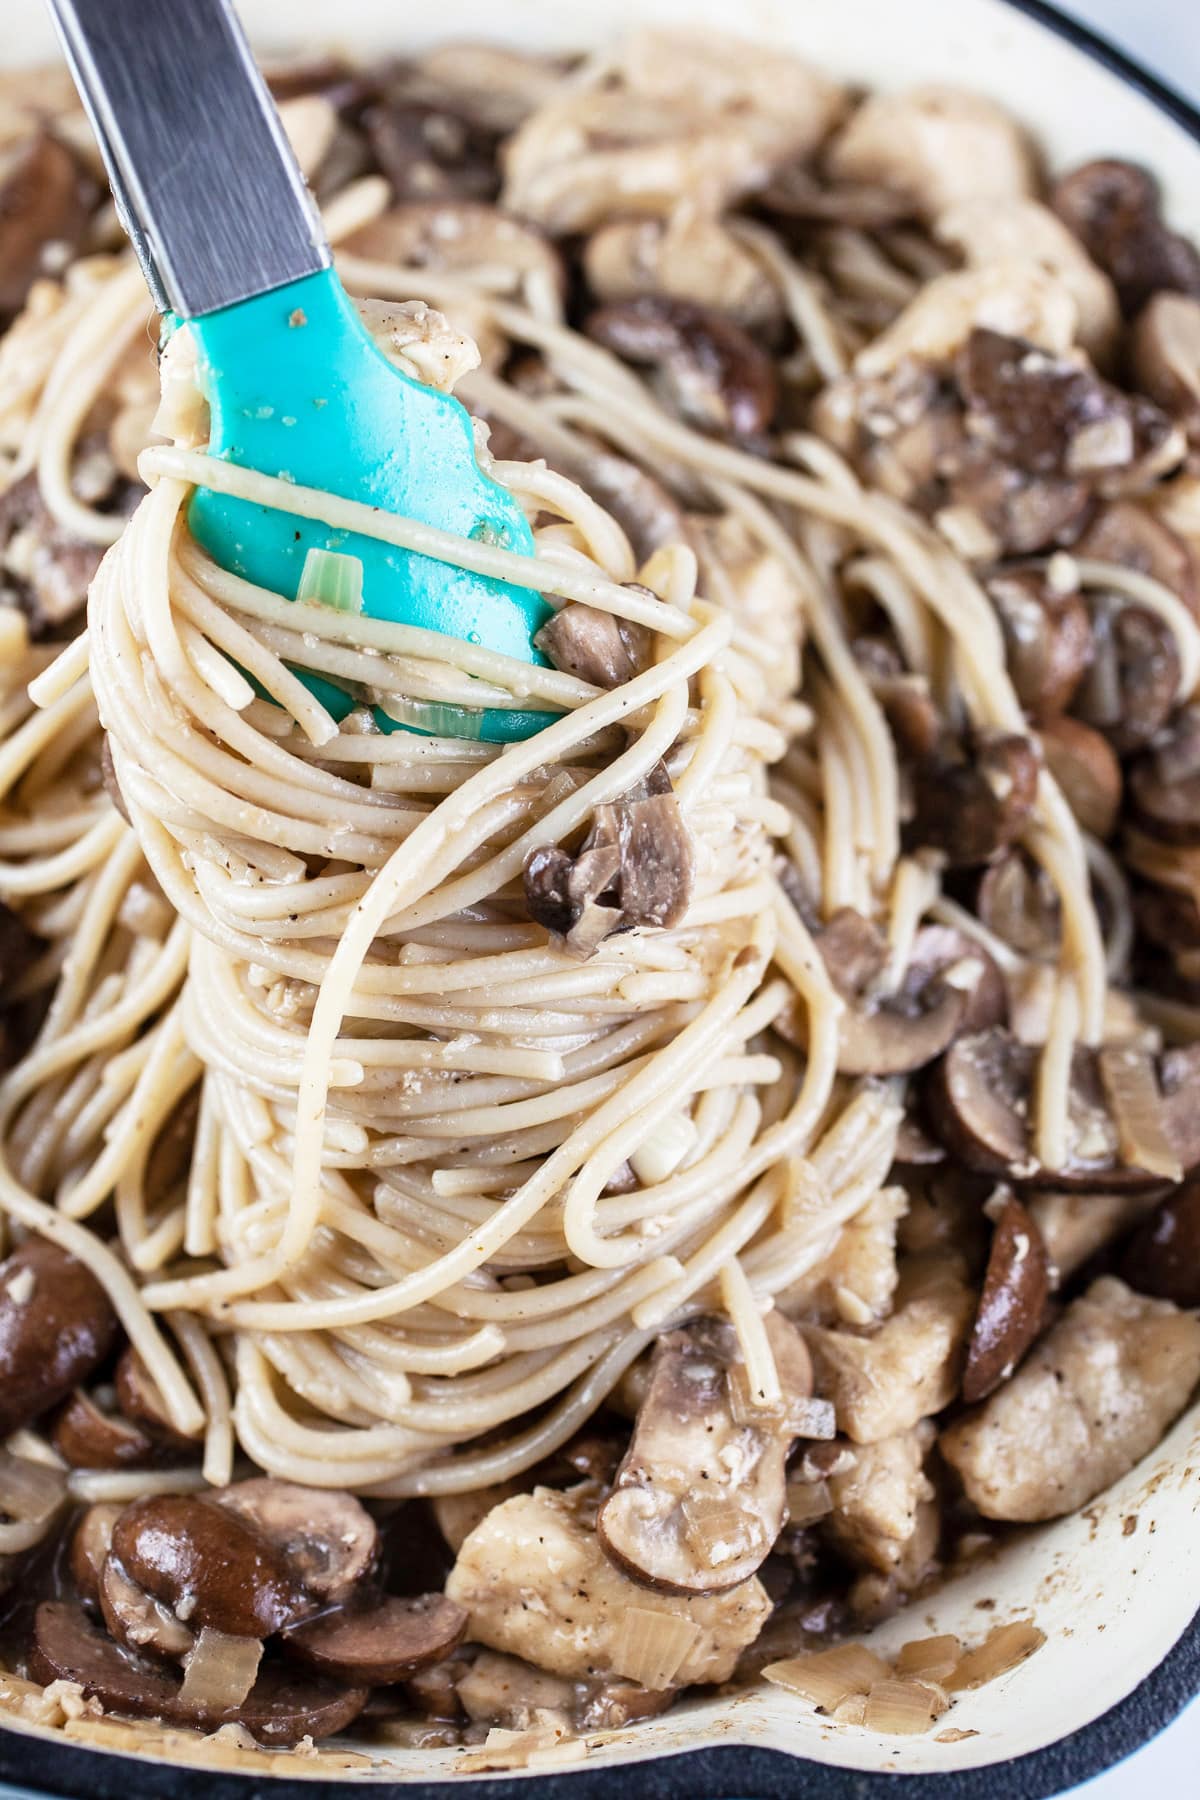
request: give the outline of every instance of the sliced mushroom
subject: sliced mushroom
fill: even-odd
[[[1165,1198],[1153,1215],[1140,1226],[1126,1249],[1120,1266],[1123,1279],[1136,1291],[1170,1301],[1181,1308],[1200,1308],[1200,1182],[1190,1181]]]
[[[1164,617],[1147,607],[1121,604],[1116,597],[1100,592],[1090,596],[1093,648],[1092,663],[1074,698],[1073,713],[1103,733],[1122,756],[1152,742],[1168,720],[1180,688],[1180,659],[1176,636]]]
[[[128,1419],[142,1425],[155,1440],[166,1446],[182,1450],[192,1447],[194,1441],[175,1428],[159,1388],[136,1350],[129,1345],[118,1360],[115,1373],[116,1396],[121,1413]]]
[[[997,1195],[997,1209],[984,1284],[968,1345],[961,1395],[969,1404],[982,1400],[1010,1376],[1043,1327],[1050,1286],[1048,1256],[1037,1225],[1027,1208],[1011,1192]]]
[[[1041,728],[1040,739],[1044,760],[1083,830],[1102,840],[1111,836],[1118,820],[1122,796],[1121,766],[1109,741],[1093,728],[1074,718],[1060,717],[1046,721]]]
[[[1019,699],[1034,721],[1047,720],[1063,712],[1070,703],[1091,657],[1091,630],[1087,608],[1078,592],[1055,589],[1041,568],[1002,569],[988,579],[985,586],[999,618],[1004,636],[1008,668]]]
[[[1020,836],[1031,817],[1036,797],[1039,764],[1036,750],[1030,738],[1015,733],[991,732],[981,735],[969,756],[952,762],[946,755],[932,758],[916,770],[914,782],[914,815],[911,827],[913,843],[940,851],[951,867],[971,867],[987,861]]]
[[[1127,162],[1111,159],[1088,162],[1059,179],[1052,191],[1050,204],[1083,244],[1094,262],[1111,276],[1126,317],[1133,317],[1152,295],[1163,289],[1200,296],[1200,254],[1186,238],[1170,230],[1161,217],[1158,182],[1147,170]]]
[[[373,1518],[353,1495],[339,1490],[313,1489],[271,1478],[258,1478],[233,1484],[214,1496],[217,1503],[246,1523],[284,1558],[288,1567],[306,1590],[324,1605],[343,1604],[373,1571],[379,1552],[379,1533]]]
[[[1200,569],[1187,541],[1145,505],[1129,500],[1109,502],[1095,517],[1074,546],[1075,555],[1113,563],[1152,576],[1176,594],[1194,612],[1200,612]]]
[[[322,1739],[342,1731],[362,1710],[368,1695],[364,1688],[345,1688],[315,1676],[299,1676],[285,1667],[265,1666],[248,1698],[239,1706],[219,1708],[190,1704],[182,1698],[180,1681],[162,1668],[130,1655],[90,1623],[82,1609],[67,1602],[51,1601],[38,1606],[30,1668],[36,1679],[46,1684],[60,1680],[75,1683],[87,1698],[96,1697],[107,1712],[131,1717],[156,1719],[168,1724],[215,1729],[224,1724],[242,1724],[258,1742],[273,1747],[289,1747],[305,1737]]]
[[[17,606],[26,616],[33,639],[51,636],[84,608],[89,587],[99,565],[102,548],[74,535],[55,522],[41,495],[35,471],[30,473],[0,492],[0,603]]]
[[[301,1621],[312,1609],[312,1602],[278,1547],[229,1507],[195,1496],[158,1496],[136,1501],[126,1508],[114,1527],[112,1555],[132,1579],[191,1626],[208,1626],[232,1636],[261,1638]]]
[[[1129,774],[1129,790],[1132,807],[1140,825],[1153,836],[1166,842],[1187,845],[1200,844],[1200,705],[1182,709],[1156,743],[1133,762]]]
[[[405,267],[441,270],[474,277],[491,292],[520,293],[556,308],[565,280],[561,259],[552,243],[533,225],[490,206],[464,200],[442,202],[432,200],[397,206],[346,238],[344,247],[348,253]]]
[[[607,1556],[636,1581],[664,1592],[701,1595],[722,1592],[747,1580],[767,1557],[785,1520],[785,1461],[797,1431],[792,1408],[812,1393],[811,1366],[802,1336],[783,1316],[772,1312],[767,1317],[784,1399],[778,1408],[741,1405],[733,1383],[745,1374],[736,1332],[725,1322],[709,1318],[661,1337],[653,1355],[649,1385],[611,1494],[597,1513],[596,1531]]]
[[[534,643],[556,668],[602,688],[611,689],[629,681],[649,666],[654,636],[647,628],[585,604],[572,602],[562,607],[538,633]]]
[[[1153,884],[1136,887],[1133,898],[1135,916],[1140,933],[1153,944],[1169,951],[1200,950],[1200,906],[1191,892]]]
[[[84,1264],[43,1237],[31,1235],[0,1266],[0,1439],[28,1424],[67,1397],[75,1387],[87,1380],[111,1352],[118,1333],[118,1320],[106,1293]]]
[[[1063,222],[1039,201],[1019,195],[1007,198],[974,198],[962,201],[937,217],[932,226],[935,238],[960,250],[969,266],[984,266],[1011,259],[1033,261],[1060,283],[1075,301],[1078,313],[1078,340],[1095,363],[1108,364],[1120,329],[1120,311],[1112,283],[1090,258]]]
[[[1079,1045],[1074,1052],[1068,1102],[1068,1157],[1063,1168],[1049,1171],[1040,1166],[1032,1145],[1033,1092],[1038,1051],[999,1028],[957,1039],[935,1070],[927,1094],[931,1122],[940,1140],[968,1167],[1019,1183],[1070,1188],[1089,1186],[1102,1191],[1127,1191],[1154,1186],[1160,1175],[1119,1161],[1119,1132],[1106,1098],[1095,1051]],[[1185,1171],[1200,1165],[1200,1116],[1188,1096],[1188,1085],[1200,1077],[1200,1046],[1166,1052],[1157,1065],[1161,1130]]]
[[[722,223],[703,212],[684,209],[673,220],[616,220],[602,226],[587,242],[583,259],[585,276],[592,294],[602,303],[621,302],[649,294],[688,303],[725,315],[746,330],[776,329],[783,317],[778,292],[758,261]]]
[[[98,1612],[101,1606],[100,1587],[101,1577],[109,1552],[113,1527],[123,1508],[121,1504],[103,1503],[88,1507],[79,1518],[71,1535],[68,1551],[68,1566],[79,1598],[89,1609]]]
[[[42,132],[6,155],[0,162],[0,322],[18,312],[34,279],[41,274],[57,274],[79,248],[87,227],[95,190],[68,149],[55,138]]]
[[[102,1565],[98,1589],[99,1606],[110,1634],[116,1641],[137,1654],[147,1654],[169,1661],[181,1661],[196,1645],[196,1635],[163,1600],[157,1599],[131,1579],[111,1551]]]
[[[1074,542],[1095,511],[1095,495],[1088,481],[1057,476],[1031,476],[994,459],[981,440],[966,454],[947,482],[949,504],[936,515],[935,523],[959,554],[971,561],[987,562],[999,557],[1022,557],[1048,552]],[[968,534],[978,537],[978,548],[967,549],[964,542]],[[947,518],[959,521],[955,532],[947,531]]]
[[[549,930],[564,936],[571,947],[586,954],[615,930],[637,926],[677,925],[686,914],[695,874],[693,840],[675,800],[666,771],[659,765],[643,783],[619,800],[596,807],[592,828],[575,856],[554,845],[536,849],[527,858],[523,876],[525,899],[530,916]]]
[[[908,672],[896,645],[884,636],[860,635],[853,640],[851,647],[855,659],[883,708],[899,750],[905,756],[919,760],[932,756],[942,740],[944,724],[925,677]]]
[[[455,200],[474,201],[491,200],[499,189],[500,177],[494,153],[495,139],[447,107],[399,98],[388,98],[367,107],[362,115],[362,126],[378,166],[390,182],[397,203]]]
[[[136,1423],[110,1411],[104,1411],[84,1389],[76,1389],[54,1420],[50,1435],[55,1448],[71,1467],[108,1470],[126,1467],[144,1467],[155,1460],[159,1447]]]
[[[1087,366],[1066,356],[1054,357],[1028,341],[990,329],[975,328],[957,358],[956,379],[967,409],[966,430],[1007,464],[1034,476],[1061,476],[1093,482],[1138,479],[1148,483],[1183,459],[1184,436],[1161,409],[1142,396],[1131,396],[1105,382]]]
[[[838,1068],[845,1074],[890,1075],[913,1072],[937,1058],[960,1031],[981,1029],[1004,1018],[1006,1007],[1003,979],[990,956],[976,943],[949,927],[927,927],[917,934],[903,984],[896,993],[871,995],[870,987],[883,963],[884,947],[870,922],[848,909],[841,909],[815,939],[834,984],[849,1004],[839,1019]]]
[[[467,1611],[440,1593],[408,1598],[388,1597],[368,1609],[331,1614],[286,1634],[286,1649],[322,1674],[356,1685],[372,1687],[396,1683],[410,1678],[415,1672],[450,1655],[465,1635],[468,1619]]]
[[[825,158],[826,171],[836,180],[877,185],[907,197],[923,218],[933,219],[959,200],[1005,199],[1034,193],[1037,169],[1029,140],[1008,111],[982,96],[948,86],[929,85],[895,93],[872,93],[860,106],[830,145]]]
[[[1200,284],[1194,296],[1165,291],[1155,295],[1141,312],[1130,334],[1130,360],[1135,381],[1152,399],[1181,421],[1192,439],[1200,435]]]
[[[739,326],[716,312],[688,303],[651,295],[599,308],[587,316],[583,327],[590,336],[627,362],[655,367],[665,404],[688,422],[714,434],[746,440],[758,439],[770,428],[778,402],[778,380],[772,359]]]

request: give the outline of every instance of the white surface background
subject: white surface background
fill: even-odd
[[[1200,6],[1196,0],[1069,0],[1057,0],[1059,4],[1105,34],[1194,102],[1200,102]],[[1181,1800],[1200,1792],[1200,1703],[1199,1699],[1162,1735],[1135,1756],[1104,1775],[1074,1791],[1072,1800]]]

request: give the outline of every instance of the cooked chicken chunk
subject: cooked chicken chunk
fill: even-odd
[[[629,1667],[631,1613],[644,1622],[646,1614],[660,1614],[674,1626],[681,1660],[668,1678],[672,1685],[728,1680],[741,1650],[756,1637],[771,1608],[765,1590],[756,1578],[718,1595],[689,1597],[662,1594],[637,1585],[608,1562],[592,1529],[580,1520],[568,1494],[539,1489],[496,1506],[464,1542],[445,1593],[470,1611],[469,1637],[493,1649],[529,1660],[548,1672],[577,1679],[595,1675],[641,1675],[641,1667]]]
[[[897,1310],[872,1336],[859,1337],[843,1332],[810,1327],[805,1331],[817,1373],[817,1392],[833,1401],[839,1429],[857,1443],[870,1444],[906,1431],[947,1404],[958,1388],[964,1342],[975,1304],[958,1258],[935,1255],[914,1259],[900,1285]]]
[[[891,1308],[897,1284],[896,1249],[897,1223],[907,1208],[907,1197],[900,1187],[881,1190],[841,1232],[831,1252],[792,1287],[778,1297],[778,1305],[790,1316],[829,1326],[843,1324],[862,1326],[880,1322]]]
[[[906,1550],[917,1531],[921,1505],[933,1499],[934,1490],[924,1471],[925,1460],[936,1434],[932,1421],[924,1420],[912,1430],[856,1449],[852,1466],[828,1479],[833,1508],[821,1529],[853,1564],[890,1575],[902,1565]]]
[[[1157,1202],[1154,1194],[1110,1194],[1087,1192],[1048,1191],[1034,1193],[1028,1200],[1029,1210],[1041,1232],[1048,1256],[1060,1284],[1107,1244],[1129,1231],[1152,1211]]]
[[[983,96],[953,88],[929,85],[904,92],[871,94],[859,107],[831,145],[827,158],[827,171],[837,180],[877,184],[906,196],[920,214],[930,219],[955,202],[968,199],[1002,200],[1033,193],[1036,174],[1029,141],[1010,114]]]
[[[1010,1382],[941,1435],[941,1454],[961,1475],[968,1497],[986,1517],[1023,1522],[1054,1518],[1077,1509],[1121,1477],[1157,1444],[1186,1403],[1200,1375],[1200,1320],[1168,1303],[1140,1297],[1114,1277],[1103,1277],[1075,1301]]]

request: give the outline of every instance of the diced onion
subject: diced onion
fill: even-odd
[[[849,1695],[867,1693],[875,1686],[890,1679],[892,1671],[885,1661],[861,1644],[844,1644],[824,1651],[785,1660],[765,1667],[762,1672],[767,1680],[809,1700],[818,1707],[830,1712]]]
[[[66,1484],[63,1472],[48,1464],[0,1450],[0,1512],[7,1516],[7,1522],[0,1523],[0,1554],[15,1554],[27,1549],[39,1542],[66,1497]]]
[[[339,612],[359,614],[363,611],[363,564],[357,556],[312,547],[306,555],[296,596],[298,601],[319,603]]]
[[[204,1626],[187,1663],[179,1698],[186,1704],[217,1710],[241,1706],[254,1686],[263,1650],[261,1640],[235,1636]]]
[[[1099,1054],[1100,1074],[1116,1123],[1119,1153],[1124,1162],[1170,1181],[1180,1181],[1184,1171],[1166,1133],[1163,1105],[1151,1056],[1145,1050],[1126,1045],[1104,1047]]]
[[[948,1702],[944,1693],[933,1684],[913,1680],[889,1679],[876,1684],[867,1696],[863,1720],[864,1727],[889,1735],[910,1735],[924,1732],[947,1707]]]
[[[814,1481],[788,1481],[786,1493],[786,1505],[788,1522],[795,1527],[805,1527],[828,1515],[832,1508],[832,1499],[827,1482],[823,1479]]]
[[[838,1723],[860,1726],[864,1723],[867,1700],[864,1694],[851,1694],[838,1703],[832,1710],[831,1716]]]
[[[1015,1621],[994,1628],[982,1644],[964,1654],[955,1670],[945,1681],[945,1686],[952,1691],[978,1687],[1010,1671],[1039,1649],[1045,1641],[1045,1633],[1028,1621]]]
[[[681,1164],[697,1142],[697,1128],[689,1116],[674,1112],[656,1124],[641,1144],[628,1158],[630,1165],[642,1186],[651,1187],[665,1181]]]
[[[617,1673],[651,1690],[661,1690],[671,1685],[700,1634],[700,1627],[691,1620],[676,1613],[631,1606],[626,1609],[612,1654],[613,1667]]]
[[[715,1571],[752,1554],[765,1555],[769,1549],[763,1520],[747,1506],[732,1498],[723,1499],[713,1495],[698,1494],[685,1497],[682,1506],[687,1544],[703,1567]]]
[[[907,1642],[902,1647],[896,1659],[896,1673],[901,1676],[916,1676],[939,1682],[943,1681],[955,1671],[962,1655],[962,1645],[956,1636],[946,1634]]]
[[[429,736],[477,740],[482,737],[485,712],[481,709],[393,695],[380,695],[377,702],[380,709],[397,722]]]

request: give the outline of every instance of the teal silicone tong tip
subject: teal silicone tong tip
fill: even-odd
[[[119,211],[168,327],[184,324],[196,341],[201,383],[211,411],[210,455],[268,475],[532,558],[533,537],[517,501],[478,467],[470,418],[455,399],[407,378],[379,351],[337,278],[316,210],[229,0],[50,0],[66,53],[106,163]],[[290,512],[201,488],[190,503],[190,529],[220,566],[295,601],[311,550],[339,553],[362,564],[362,609],[369,617],[416,626],[544,667],[532,639],[551,611],[535,587],[492,579],[358,532],[340,532]],[[530,736],[557,716],[545,711],[463,707],[455,734],[505,742]],[[310,671],[297,671],[339,720],[357,703],[352,693]],[[374,717],[385,731],[403,728],[377,704]]]
[[[533,533],[513,496],[483,473],[476,460],[472,424],[460,402],[411,380],[387,361],[365,328],[334,271],[327,269],[186,323],[198,347],[201,386],[211,410],[210,454],[246,467],[523,555],[533,554]],[[192,498],[189,520],[193,534],[221,566],[273,592],[295,598],[309,551],[319,549],[355,557],[362,565],[365,615],[450,635],[527,662],[539,660],[531,641],[551,611],[536,589],[500,582],[359,533],[332,530],[320,522],[201,487]],[[485,708],[479,734],[493,742],[525,738],[551,721],[546,712]],[[320,696],[345,715],[353,701],[323,682]],[[386,731],[400,727],[377,707],[375,717]]]

